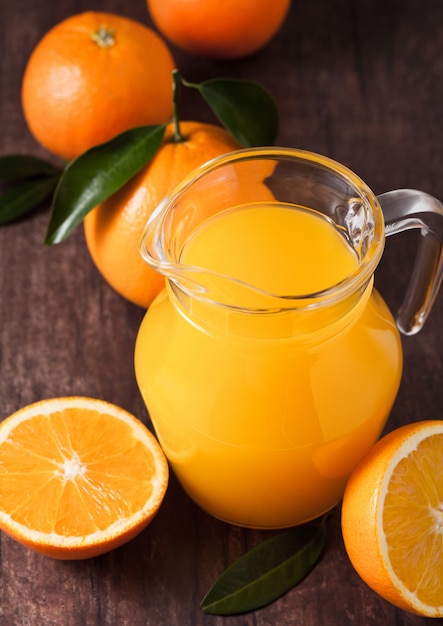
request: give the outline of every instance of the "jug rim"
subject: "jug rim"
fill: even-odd
[[[265,310],[307,309],[335,303],[365,289],[371,279],[383,253],[385,237],[385,227],[382,209],[375,194],[365,182],[351,169],[330,157],[311,151],[280,146],[260,146],[262,147],[244,148],[229,152],[211,159],[193,170],[187,175],[165,195],[147,220],[140,242],[140,255],[155,270],[159,272],[180,289],[192,297],[233,309],[241,309],[245,307],[214,301],[205,296],[204,290],[199,289],[199,283],[195,278],[200,272],[210,273],[204,268],[184,264],[172,259],[165,249],[165,229],[168,215],[178,201],[191,186],[207,174],[234,162],[268,159],[298,160],[307,163],[311,163],[332,172],[358,192],[358,197],[365,205],[370,207],[374,219],[372,240],[355,270],[339,282],[315,292],[294,294],[274,294],[227,275],[223,278],[240,283],[259,293],[269,296],[269,305]],[[263,306],[253,310],[263,312]]]

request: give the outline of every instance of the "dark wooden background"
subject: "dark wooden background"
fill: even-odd
[[[416,187],[443,199],[443,4],[441,0],[294,0],[288,19],[276,40],[253,57],[235,62],[214,62],[174,52],[178,66],[188,80],[198,81],[220,75],[261,80],[276,96],[281,113],[281,131],[277,143],[320,152],[343,162],[361,176],[377,194],[398,187]],[[232,527],[211,518],[190,502],[172,476],[168,494],[156,519],[139,537],[117,551],[86,562],[56,562],[27,550],[5,536],[0,536],[0,623],[5,626],[275,626],[290,625],[319,626],[423,626],[431,621],[399,611],[373,593],[355,574],[345,554],[340,531],[339,506],[329,521],[328,543],[324,558],[301,585],[270,606],[251,614],[227,618],[204,616],[198,602],[225,567],[268,534]],[[149,420],[136,386],[133,371],[133,344],[143,311],[122,299],[107,286],[88,257],[81,227],[64,243],[50,249],[42,245],[49,212],[47,205],[35,216],[0,230],[0,420],[23,405],[47,397],[76,394],[99,397],[121,405],[145,421]],[[20,105],[21,78],[29,53],[47,30],[67,16],[86,10],[107,10],[151,23],[144,0],[0,0],[0,154],[25,153],[47,156],[28,133]],[[442,417],[443,389],[443,297],[441,293],[426,327],[418,336],[404,339],[405,364],[403,382],[386,430],[407,422]],[[377,275],[377,284],[391,307],[397,307],[406,284],[416,241],[413,233],[389,239]],[[213,121],[208,109],[197,97],[185,96],[182,118]]]

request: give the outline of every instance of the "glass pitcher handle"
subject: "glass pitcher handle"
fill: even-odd
[[[400,189],[381,194],[377,198],[383,210],[386,236],[412,229],[420,229],[421,236],[415,261],[408,287],[402,304],[397,315],[397,324],[399,329],[403,334],[410,335],[417,333],[422,327],[425,322],[437,295],[443,276],[443,206],[441,202],[426,193],[410,189]]]

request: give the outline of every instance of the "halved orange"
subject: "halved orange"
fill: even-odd
[[[143,423],[122,408],[101,400],[82,397],[65,397],[43,400],[20,409],[0,423],[0,529],[21,543],[48,556],[61,559],[80,559],[92,557],[116,548],[134,537],[147,526],[158,510],[166,492],[168,481],[168,467],[166,459],[156,439]]]
[[[377,442],[352,474],[345,491],[342,509],[342,528],[345,547],[351,562],[359,575],[372,589],[396,606],[413,613],[430,617],[443,617],[443,421],[429,420],[408,425],[393,431]]]

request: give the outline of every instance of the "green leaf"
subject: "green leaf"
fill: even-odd
[[[275,141],[279,130],[279,117],[278,108],[272,94],[257,82],[222,78],[209,80],[193,86],[199,89],[202,96],[209,105],[219,120],[241,145],[248,147],[272,145]]]
[[[39,158],[28,155],[9,155],[0,157],[0,180],[11,181],[38,176],[47,176],[52,177],[62,173],[60,170],[47,161]]]
[[[167,124],[133,128],[123,133],[106,143],[92,148],[67,165],[62,175],[54,196],[45,242],[48,245],[62,242],[93,208],[117,191],[146,165],[152,158],[160,146]]]
[[[35,177],[16,184],[6,189],[0,196],[0,227],[17,220],[36,209],[41,203],[53,193],[57,185],[58,179],[57,175],[52,177]]]
[[[232,615],[258,609],[275,600],[300,582],[309,572],[321,556],[325,542],[325,522],[319,524],[296,527],[260,543],[230,566],[219,578],[203,599],[200,606],[204,612],[216,615]]]

